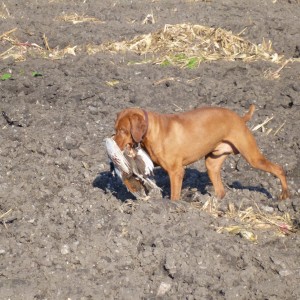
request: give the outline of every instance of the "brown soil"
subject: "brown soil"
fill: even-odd
[[[167,24],[191,23],[229,30],[256,44],[270,39],[276,52],[288,59],[300,57],[300,1],[269,0],[187,1],[129,1],[125,0],[107,1],[48,0],[34,1],[5,0],[0,3],[1,35],[17,27],[12,33],[0,38],[0,76],[12,74],[10,79],[0,81],[0,107],[11,120],[0,117],[0,259],[0,299],[265,299],[300,299],[300,236],[298,231],[300,215],[300,133],[300,62],[289,62],[279,73],[280,77],[276,79],[266,75],[279,69],[282,65],[264,61],[247,63],[239,60],[206,62],[192,69],[154,64],[132,64],[146,59],[132,53],[107,53],[87,54],[86,45],[128,39],[163,28]],[[262,130],[253,131],[260,147],[269,159],[285,167],[292,197],[285,202],[278,202],[276,198],[280,191],[279,182],[273,177],[253,169],[237,156],[227,160],[224,166],[223,178],[228,187],[225,199],[216,206],[212,189],[202,161],[192,165],[186,170],[182,200],[175,204],[169,201],[169,178],[160,168],[156,168],[155,179],[164,192],[164,198],[154,197],[147,201],[136,201],[111,174],[102,139],[112,134],[116,113],[125,107],[139,106],[149,110],[171,113],[204,105],[215,105],[229,108],[241,114],[245,113],[252,102],[257,108],[249,127],[261,124],[268,117],[274,117]],[[96,18],[102,22],[71,23],[58,18],[72,13]],[[234,231],[232,235],[223,228],[236,225],[257,236],[255,243]],[[49,50],[41,50],[36,45],[53,50],[68,49],[62,59],[49,59]],[[281,219],[273,225],[256,225],[260,214]],[[239,215],[250,207],[257,213],[252,221]],[[154,14],[155,24],[141,24],[148,14]],[[5,53],[13,44],[15,48]],[[32,76],[36,72],[43,76]]]

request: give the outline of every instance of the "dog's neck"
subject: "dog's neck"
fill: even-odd
[[[156,153],[158,151],[160,151],[160,146],[158,150],[157,147],[156,149],[157,145],[155,142],[155,138],[158,134],[157,130],[158,126],[154,126],[152,125],[158,122],[155,122],[155,120],[159,122],[160,121],[155,119],[157,119],[157,113],[149,112],[145,112],[147,111],[143,110],[146,123],[146,129],[141,142],[141,146],[149,155],[151,159],[155,164],[159,163]]]
[[[145,119],[146,127],[145,132],[142,138],[143,139],[146,135],[148,130],[149,124],[148,112],[147,111],[143,109],[142,111],[143,111]]]
[[[139,145],[144,145],[144,141],[148,132],[149,124],[149,119],[148,112],[146,110],[142,109],[141,109],[144,115],[145,123],[145,130],[140,141],[138,142],[134,142],[136,143],[132,146],[135,148],[137,148],[141,146]]]

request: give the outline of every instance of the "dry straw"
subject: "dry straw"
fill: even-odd
[[[75,49],[76,51],[77,46],[71,47],[69,46],[63,49],[55,48],[51,49],[48,42],[48,39],[44,33],[43,38],[44,45],[42,46],[35,43],[21,42],[18,39],[15,35],[17,28],[7,31],[0,35],[0,40],[9,45],[9,48],[0,54],[0,60],[4,60],[10,58],[16,61],[22,61],[26,60],[27,56],[40,57],[55,60],[64,58],[67,54],[76,55]]]
[[[233,203],[229,203],[227,211],[225,212],[220,211],[218,207],[218,203],[213,198],[206,201],[202,206],[196,203],[193,204],[193,206],[209,213],[215,217],[222,216],[234,221],[234,223],[236,224],[217,228],[217,232],[228,232],[242,237],[253,242],[257,242],[257,235],[253,233],[258,230],[274,230],[280,235],[287,235],[291,233],[296,232],[298,229],[291,217],[288,213],[281,215],[275,213],[271,213],[263,212],[255,203],[255,207],[251,206],[244,209],[236,208]]]
[[[262,123],[255,126],[250,129],[253,131],[255,131],[260,130],[267,135],[269,135],[273,130],[273,128],[267,128],[266,125],[275,117],[273,116],[269,117],[267,117]],[[286,123],[286,119],[276,130],[275,128],[274,136],[278,134],[283,128]]]
[[[10,209],[7,211],[3,213],[0,209],[0,223],[2,223],[5,227],[7,230],[7,226],[6,224],[7,220],[6,219],[8,216],[12,211],[12,209]]]
[[[130,51],[145,56],[149,54],[153,56],[151,62],[163,64],[172,64],[184,67],[193,67],[204,61],[229,60],[241,60],[245,61],[266,60],[278,63],[284,58],[273,51],[271,42],[264,41],[259,45],[252,43],[229,31],[219,28],[212,28],[200,25],[180,24],[176,25],[165,25],[164,28],[152,33],[137,36],[130,40],[105,43],[98,46],[92,45],[88,45],[88,53],[91,54],[101,51],[122,52]]]
[[[105,23],[94,17],[84,16],[86,15],[80,15],[76,13],[72,13],[67,15],[65,14],[59,17],[58,20],[62,20],[62,21],[71,23],[75,25],[77,24],[84,23]]]
[[[6,5],[4,4],[6,3],[2,3],[2,6],[0,3],[0,19],[6,19],[11,17],[9,16],[11,16],[9,11]]]
[[[182,67],[194,68],[200,63],[205,61],[228,60],[226,61],[241,60],[247,62],[258,60],[264,60],[283,64],[280,68],[274,71],[269,70],[264,74],[266,78],[273,79],[279,78],[281,70],[290,62],[300,61],[297,59],[290,59],[286,60],[273,51],[271,41],[267,42],[263,40],[262,44],[257,45],[246,40],[241,37],[223,29],[206,27],[201,25],[179,24],[175,25],[165,25],[164,28],[151,33],[137,36],[130,40],[115,42],[107,42],[100,45],[74,46],[69,46],[63,49],[57,47],[52,49],[49,44],[47,37],[43,36],[44,45],[41,46],[35,43],[20,42],[15,36],[16,28],[2,34],[0,34],[0,41],[4,42],[3,45],[8,44],[8,49],[0,54],[0,59],[12,58],[17,61],[25,60],[29,56],[46,58],[51,59],[62,59],[68,54],[74,55],[78,52],[86,50],[88,54],[93,54],[99,52],[133,52],[144,57],[142,60],[134,63],[156,63],[164,65],[174,65]],[[104,23],[96,18],[72,14],[59,17],[60,20],[74,24],[86,22],[91,22]]]

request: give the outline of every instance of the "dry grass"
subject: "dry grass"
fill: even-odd
[[[130,51],[145,56],[153,56],[150,61],[165,65],[171,64],[183,67],[194,67],[204,61],[229,60],[229,61],[238,60],[242,60],[247,62],[258,60],[266,60],[278,63],[283,62],[283,57],[273,51],[271,42],[264,41],[259,45],[254,44],[229,31],[219,28],[212,28],[199,25],[181,24],[175,25],[165,25],[164,28],[152,33],[141,35],[129,40],[105,43],[98,46],[92,45],[88,45],[88,53],[91,54],[103,51],[117,52],[121,51],[123,52]]]
[[[294,224],[295,222],[293,221],[288,213],[282,215],[278,215],[275,213],[268,213],[261,211],[255,203],[255,207],[251,206],[247,207],[246,209],[236,208],[233,203],[229,203],[227,211],[225,213],[219,210],[218,206],[219,206],[218,202],[214,197],[205,202],[204,205],[200,205],[200,203],[191,203],[194,207],[207,212],[216,217],[221,216],[233,221],[235,224],[228,226],[222,227],[218,227],[217,230],[219,232],[228,232],[233,234],[238,235],[248,240],[253,242],[257,241],[257,235],[253,232],[260,230],[275,230],[276,233],[280,235],[287,235],[297,231],[299,229]]]
[[[12,42],[15,40],[10,36],[18,29],[16,28],[13,29],[8,31],[1,34],[0,37],[0,42],[1,40],[3,41],[7,41]]]
[[[71,13],[73,14],[63,15],[59,17],[58,16],[58,21],[59,20],[70,23],[74,24],[74,25],[82,23],[104,23],[104,22],[94,17],[84,16],[86,15],[80,15],[76,13]]]
[[[272,117],[267,117],[263,122],[251,128],[252,131],[255,131],[260,130],[267,135],[269,135],[272,131],[274,136],[278,134],[283,128],[286,123],[286,120],[281,124],[274,130],[273,130],[274,128],[265,126],[272,120],[273,120],[274,116],[270,116]]]
[[[112,80],[110,81],[106,81],[106,84],[111,87],[113,87],[119,84],[119,80]]]
[[[256,204],[254,208],[251,206],[243,210],[238,208],[238,209],[232,204],[230,204],[228,211],[226,214],[227,217],[234,218],[238,217],[239,220],[247,224],[251,224],[253,229],[265,229],[274,228],[285,234],[291,233],[296,231],[290,216],[288,213],[281,215],[277,215],[274,213],[270,213],[262,212]]]
[[[69,46],[64,49],[55,48],[51,50],[47,37],[43,35],[43,45],[39,45],[35,43],[25,43],[18,40],[15,35],[17,28],[13,29],[0,35],[0,41],[8,45],[8,49],[0,55],[0,59],[4,59],[11,58],[17,61],[25,60],[28,55],[51,59],[63,59],[67,54],[76,55],[76,52],[85,51],[90,55],[100,52],[123,52],[130,51],[138,54],[143,57],[142,61],[133,63],[155,63],[163,65],[175,65],[181,67],[193,68],[198,66],[202,62],[206,61],[227,60],[227,61],[240,60],[247,62],[258,60],[264,60],[283,64],[280,68],[274,71],[269,70],[265,72],[265,78],[274,79],[278,78],[281,71],[287,64],[300,60],[294,59],[290,59],[286,60],[273,51],[271,42],[264,41],[259,45],[254,44],[229,31],[219,28],[212,28],[199,25],[181,24],[175,25],[165,25],[164,28],[152,33],[137,36],[131,40],[127,40],[118,42],[107,42],[100,45],[74,46]],[[75,24],[86,22],[102,22],[94,17],[81,16],[75,13],[70,15],[64,15],[59,18],[63,21]],[[155,23],[153,14],[146,16],[145,22]]]
[[[17,30],[17,28],[15,28],[1,34],[0,37],[0,41],[4,43],[5,44],[9,45],[9,48],[7,50],[0,54],[0,59],[3,59],[12,58],[16,61],[20,61],[24,60],[23,52],[22,49],[16,49],[19,47],[16,45],[20,44],[20,43],[16,37],[15,38],[14,34]]]
[[[75,49],[76,51],[77,46],[73,47],[69,46],[63,49],[56,48],[52,50],[49,45],[47,37],[43,34],[43,41],[45,45],[41,46],[35,43],[21,42],[18,39],[15,35],[17,28],[8,31],[0,35],[0,39],[3,43],[8,45],[8,49],[0,54],[0,60],[4,60],[10,58],[16,61],[25,61],[27,56],[38,57],[55,60],[64,58],[67,54],[72,55],[76,55]]]
[[[0,3],[0,19],[6,19],[11,17],[11,15],[7,7],[3,1],[1,5]]]
[[[217,232],[221,233],[222,232],[227,232],[235,235],[239,235],[239,236],[252,242],[256,242],[258,238],[256,234],[253,233],[253,231],[251,231],[251,228],[245,228],[245,226],[233,225],[231,226],[223,227],[219,227],[217,230]],[[249,227],[248,225],[247,227]]]
[[[194,208],[202,210],[207,212],[215,217],[219,217],[222,213],[219,209],[219,201],[217,198],[213,197],[210,198],[210,199],[206,201],[203,205],[201,203],[197,202],[192,202],[191,204]]]
[[[0,210],[0,221],[3,221],[5,217],[7,217],[12,211],[12,209],[8,210],[8,211],[4,213]]]
[[[280,67],[274,71],[273,70],[269,69],[264,72],[264,76],[265,78],[270,80],[279,79],[280,77],[280,72],[290,63],[296,62],[300,62],[300,58],[294,58],[292,59],[288,59],[284,61],[283,62],[281,66],[282,67]]]
[[[6,221],[7,223],[7,218],[12,211],[12,209],[7,210],[9,211],[3,212],[0,210],[0,221],[7,229]]]
[[[125,202],[119,207],[119,210],[123,213],[132,213],[136,210],[139,205],[139,203],[135,201],[129,200]]]

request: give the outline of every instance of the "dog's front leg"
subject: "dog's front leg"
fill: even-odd
[[[182,167],[178,167],[175,169],[170,170],[169,169],[168,174],[170,178],[171,194],[171,200],[175,201],[180,199],[181,192],[183,179],[184,175],[184,168]]]

